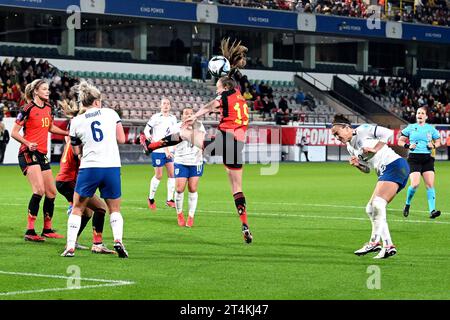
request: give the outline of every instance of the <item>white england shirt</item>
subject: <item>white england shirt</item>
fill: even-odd
[[[170,128],[177,124],[177,118],[173,115],[164,116],[162,113],[155,113],[150,119],[147,123],[144,133],[147,138],[151,138],[151,141],[159,141],[170,133]],[[154,151],[154,153],[165,153],[165,148],[161,148]],[[169,150],[173,151],[173,146]],[[152,131],[150,135],[150,130]]]
[[[80,168],[106,168],[121,167],[121,163],[116,130],[117,123],[122,121],[116,111],[108,108],[90,108],[87,112],[72,119],[70,126],[70,134],[71,138],[79,139],[83,145],[82,155]]]
[[[378,175],[382,175],[387,165],[400,158],[400,156],[386,144],[377,152],[373,155],[363,156],[363,148],[373,148],[379,141],[387,143],[393,134],[393,131],[387,128],[375,125],[367,124],[362,124],[354,130],[354,134],[351,140],[347,144],[347,150],[351,156],[357,156],[362,164],[367,166],[370,168],[375,169]]]
[[[180,164],[190,166],[195,166],[203,164],[203,150],[193,145],[188,141],[183,141],[176,146],[175,153],[174,162]],[[206,133],[205,127],[200,123],[199,131],[205,133]],[[177,125],[181,125],[181,121],[180,123]]]

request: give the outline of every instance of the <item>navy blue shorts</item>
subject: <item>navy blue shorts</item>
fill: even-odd
[[[177,163],[174,164],[175,172],[175,178],[184,178],[197,177],[201,177],[203,174],[203,164],[199,165],[185,165]]]
[[[173,158],[167,158],[165,153],[157,153],[153,152],[151,155],[152,161],[152,166],[155,167],[161,167],[165,165],[167,163],[173,162],[174,161]]]
[[[385,169],[379,177],[377,181],[389,181],[397,183],[399,186],[397,193],[399,192],[407,185],[409,176],[410,170],[408,163],[404,158],[400,158],[387,165]]]
[[[101,198],[106,199],[117,199],[121,197],[121,176],[119,167],[112,168],[83,168],[79,170],[75,190],[81,197],[92,197],[98,188],[100,191]]]

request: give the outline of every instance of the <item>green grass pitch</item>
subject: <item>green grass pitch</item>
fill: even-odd
[[[260,175],[260,165],[246,165],[244,171],[244,190],[247,200],[250,226],[254,236],[254,244],[243,244],[239,221],[224,168],[220,165],[207,165],[199,186],[199,200],[195,223],[192,229],[180,228],[177,223],[175,210],[163,206],[167,191],[164,177],[156,196],[158,211],[148,211],[146,200],[152,169],[150,165],[124,166],[122,170],[124,241],[130,255],[130,259],[120,259],[115,256],[95,255],[87,251],[77,251],[74,259],[59,257],[66,241],[50,239],[43,243],[27,243],[23,239],[30,188],[17,166],[0,167],[0,299],[230,299],[234,300],[247,299],[450,299],[450,212],[448,199],[450,194],[450,164],[441,161],[437,165],[437,206],[444,214],[434,221],[428,218],[424,182],[414,197],[410,217],[404,218],[401,212],[406,193],[404,189],[389,206],[388,220],[394,242],[398,248],[398,255],[383,261],[372,260],[373,254],[358,258],[353,254],[370,236],[370,226],[364,208],[376,182],[375,174],[366,175],[343,163],[282,164],[276,175]],[[57,196],[54,227],[66,235],[67,206],[62,196]],[[79,271],[81,290],[67,290],[67,284],[74,268]],[[105,243],[112,248],[111,233],[107,217],[104,236]],[[80,242],[88,246],[92,238],[89,225]],[[42,211],[36,223],[39,232],[42,225]],[[373,288],[374,269],[379,280]],[[59,168],[53,165],[53,174]],[[39,277],[28,273],[44,275]]]

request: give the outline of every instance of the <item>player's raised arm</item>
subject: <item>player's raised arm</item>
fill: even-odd
[[[66,136],[70,135],[68,134],[70,133],[66,130],[64,130],[55,125],[52,120],[51,126],[49,130],[52,133],[61,135]]]
[[[195,114],[189,117],[184,121],[183,120],[183,124],[192,124],[195,120],[204,115],[208,113],[215,112],[217,112],[220,107],[220,102],[216,100],[213,100],[208,103],[200,108]]]

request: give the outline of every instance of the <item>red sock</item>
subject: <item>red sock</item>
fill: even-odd
[[[28,222],[27,229],[32,230],[36,229],[35,228],[35,226],[36,216],[34,216],[30,214],[28,214]]]
[[[246,212],[240,215],[239,214],[240,221],[241,219],[242,224],[248,225],[247,218],[247,214]]]
[[[46,215],[44,217],[44,229],[47,230],[52,229],[52,220],[50,216]]]
[[[98,233],[95,231],[93,231],[93,243],[96,244],[101,244],[102,242],[102,233]]]

